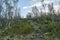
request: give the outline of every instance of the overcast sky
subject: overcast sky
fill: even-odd
[[[22,17],[25,17],[28,12],[31,12],[31,8],[35,6],[36,5],[38,9],[41,9],[42,5],[41,7],[41,2],[40,1],[42,0],[20,0],[18,4],[21,10],[21,13]],[[47,4],[54,3],[54,9],[57,10],[58,10],[58,9],[60,5],[59,4],[60,0],[44,0],[44,4]],[[48,11],[47,7],[46,6],[46,11]]]

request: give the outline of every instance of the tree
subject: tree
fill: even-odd
[[[52,15],[54,13],[53,2],[52,4],[48,4],[49,11]]]
[[[36,15],[36,18],[39,14],[39,11],[36,6],[34,7],[32,7],[32,11],[35,17]]]
[[[0,15],[1,17],[2,8],[2,4],[3,6],[2,1],[3,0],[0,0]]]
[[[27,18],[32,18],[32,14],[30,13],[28,13],[27,16]]]

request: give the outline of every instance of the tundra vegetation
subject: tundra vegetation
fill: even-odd
[[[0,40],[60,40],[60,13],[58,9],[58,13],[57,11],[56,13],[53,7],[53,2],[52,4],[48,4],[49,13],[48,11],[47,15],[45,11],[45,13],[41,11],[40,13],[36,6],[34,7],[32,7],[32,12],[27,14],[26,18],[22,18],[20,14],[21,12],[19,11],[22,10],[17,7],[17,4],[19,0],[0,0]],[[45,4],[44,6],[43,1],[41,1],[42,5],[44,8],[45,10]],[[35,16],[32,15],[33,13],[34,15]],[[5,4],[5,8],[4,6]],[[13,5],[12,6],[12,4],[13,4]]]

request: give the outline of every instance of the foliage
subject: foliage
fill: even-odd
[[[31,26],[28,22],[21,22],[18,24],[13,24],[10,29],[9,27],[7,30],[8,33],[15,34],[27,34],[31,32],[33,32],[34,28],[33,30],[32,24]]]

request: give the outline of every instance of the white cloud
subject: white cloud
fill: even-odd
[[[30,6],[24,6],[23,9],[26,9],[36,6],[38,7],[42,5],[41,2],[37,2],[39,0],[33,0],[31,1],[35,2],[37,3],[35,3]],[[53,2],[55,0],[44,0],[44,4],[47,4]]]
[[[34,4],[33,3],[32,7],[37,6],[37,7],[41,6],[41,2],[38,2]]]
[[[49,10],[47,6],[45,9],[42,9],[42,12],[49,12]]]
[[[39,0],[32,0],[33,2],[37,2]]]
[[[55,5],[53,6],[55,11],[56,13],[60,7],[60,5]],[[43,12],[47,11],[45,12],[49,12],[49,10],[47,6],[44,11],[44,9],[42,9]]]
[[[55,11],[56,12],[59,10],[60,6],[60,5],[55,5],[53,6]],[[42,9],[42,12],[49,12],[49,10],[47,6],[45,9]],[[39,11],[41,11],[40,9]]]
[[[23,9],[27,9],[35,6],[37,7],[41,6],[41,2],[38,2],[30,6],[24,6]]]
[[[29,8],[27,7],[23,7],[23,9]]]
[[[42,5],[41,2],[37,2],[32,5],[30,6],[24,6],[23,9],[32,9],[30,8],[36,6],[39,7]],[[53,2],[55,0],[44,0],[44,3],[48,4],[49,3]],[[54,9],[57,10],[58,10],[59,5],[54,5]],[[43,8],[42,11],[44,11],[49,12],[48,8],[45,8],[45,11]],[[32,1],[37,1],[35,0],[34,0]]]
[[[55,5],[53,6],[55,11],[56,13],[60,7],[60,5]],[[43,12],[47,11],[45,12],[49,12],[49,10],[47,6],[44,11],[44,9],[42,9]]]
[[[32,7],[31,6],[24,6],[23,9],[27,9]]]
[[[57,11],[60,7],[60,5],[54,5],[54,9]]]
[[[50,3],[55,1],[53,0],[44,0],[44,3],[46,4]]]
[[[47,8],[45,8],[46,12],[49,12],[49,9]]]

